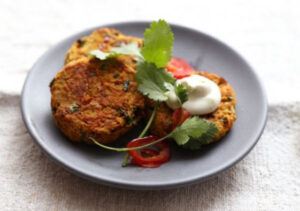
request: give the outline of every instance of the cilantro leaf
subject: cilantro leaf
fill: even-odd
[[[202,146],[203,144],[201,140],[199,139],[191,138],[183,145],[182,146],[183,148],[191,150],[199,150]]]
[[[188,118],[186,121],[185,121],[179,126],[172,131],[172,137],[174,138],[178,145],[182,145],[188,142],[189,138],[189,137],[198,138],[199,138],[208,130],[209,126],[208,122],[207,121],[196,116]]]
[[[177,85],[172,84],[168,83],[164,83],[165,86],[168,90],[168,92],[166,92],[167,97],[168,95],[169,100],[173,98],[172,96],[175,96],[176,98],[177,103],[177,107],[181,107],[183,103],[187,101],[187,92],[186,88],[182,85],[181,84]],[[171,101],[173,101],[172,99]],[[175,103],[174,101],[173,103]]]
[[[110,49],[111,53],[104,52],[100,50],[93,50],[89,52],[89,54],[101,60],[106,60],[104,59],[112,58],[116,57],[120,55],[134,55],[136,60],[138,61],[142,61],[143,59],[143,57],[140,52],[140,48],[139,48],[137,43],[136,42],[132,42],[128,44],[123,43],[118,47],[111,47]]]
[[[218,133],[218,129],[214,123],[209,123],[209,125],[208,129],[200,138],[200,139],[203,144],[207,144],[211,142],[213,137]]]
[[[152,63],[153,63],[158,67],[165,67],[171,58],[172,56],[172,48],[174,37],[173,32],[172,34],[171,27],[163,20],[159,20],[158,22],[154,21],[150,26],[150,28],[146,29],[144,34],[144,38],[142,50],[141,52],[147,62]]]
[[[212,140],[213,137],[218,133],[218,129],[214,123],[209,123],[209,122],[205,120],[203,120],[207,122],[208,126],[208,130],[199,137],[201,138],[189,137],[189,139],[186,143],[182,145],[183,148],[193,150],[197,150],[201,148],[204,144],[209,144]]]
[[[101,60],[103,60],[107,59],[109,55],[112,55],[112,53],[108,53],[98,50],[93,50],[89,52],[89,54]]]
[[[181,102],[181,104],[182,104],[188,100],[187,93],[187,91],[185,87],[181,84],[177,85],[175,87],[175,92]]]
[[[162,101],[166,101],[168,99],[165,93],[167,90],[165,83],[175,84],[175,80],[172,75],[163,68],[157,68],[155,64],[151,63],[143,62],[142,63],[138,63],[137,67],[138,71],[135,75],[136,80],[139,84],[138,90],[145,95],[154,100]]]
[[[140,49],[137,42],[132,42],[128,44],[123,43],[122,42],[120,47],[111,47],[110,50],[115,53],[129,55],[134,55],[138,61],[142,61],[143,59],[143,57],[141,53],[140,54]]]

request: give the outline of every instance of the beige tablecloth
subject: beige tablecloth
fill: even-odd
[[[136,0],[122,1],[91,0],[87,1],[17,1],[1,0],[0,5],[0,210],[239,210],[300,210],[300,93],[300,62],[299,58],[300,40],[300,4],[296,1],[239,1],[235,0],[221,1],[140,1]],[[252,64],[265,83],[269,100],[269,119],[263,136],[251,153],[233,168],[210,180],[200,184],[178,189],[159,191],[138,191],[122,190],[99,185],[82,179],[69,173],[46,157],[34,143],[23,125],[19,108],[20,94],[24,79],[31,66],[41,54],[58,41],[71,34],[88,27],[116,21],[135,20],[151,20],[165,17],[167,21],[190,26],[213,35],[228,43],[244,55]]]

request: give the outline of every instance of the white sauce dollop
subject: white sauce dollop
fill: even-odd
[[[182,84],[187,90],[188,100],[183,104],[183,108],[187,110],[191,115],[202,115],[210,113],[216,110],[221,101],[221,93],[219,88],[216,83],[202,76],[197,75],[193,75],[176,81],[177,84]],[[176,96],[174,92],[168,92],[166,93],[168,96],[167,105],[174,110],[179,108],[179,104],[177,100]]]

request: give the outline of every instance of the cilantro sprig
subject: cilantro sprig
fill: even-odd
[[[163,68],[157,68],[155,64],[154,63],[142,62],[137,65],[137,69],[138,71],[135,76],[136,81],[139,83],[138,90],[142,93],[147,96],[151,99],[160,101],[164,101],[168,100],[166,93],[168,90],[168,85],[172,87],[176,80],[174,79],[172,75]]]
[[[205,143],[198,140],[205,135],[206,141],[210,140],[215,134],[217,131],[217,129],[215,125],[211,123],[204,119],[202,119],[196,116],[193,117],[189,118],[179,126],[175,128],[172,132],[165,136],[151,143],[142,146],[131,148],[120,148],[112,147],[105,145],[102,144],[98,142],[92,138],[90,138],[94,143],[103,148],[115,151],[122,152],[134,150],[138,150],[143,149],[156,144],[166,139],[173,138],[179,146],[184,146],[184,148],[194,149],[198,149]],[[189,141],[192,140],[192,142]]]
[[[165,67],[170,60],[172,56],[172,50],[173,46],[174,36],[172,32],[171,27],[167,24],[165,20],[158,20],[160,21],[156,22],[155,21],[151,23],[150,28],[146,29],[144,35],[144,40],[143,42],[144,44],[142,49],[141,52],[147,62],[152,63],[153,63],[159,68]]]
[[[211,123],[208,123],[208,128],[206,132],[202,134],[200,138],[195,138],[191,137],[188,142],[181,146],[184,148],[192,150],[197,150],[201,148],[202,146],[211,142],[213,138],[218,132],[218,130],[215,124]]]
[[[143,60],[143,57],[140,51],[140,49],[137,42],[132,42],[127,44],[123,43],[118,47],[111,47],[110,50],[111,51],[110,53],[104,52],[100,50],[93,50],[89,52],[90,55],[95,57],[101,60],[103,60],[116,57],[122,55],[134,55],[136,60],[139,61]]]
[[[110,49],[111,53],[108,53],[97,50],[91,51],[90,54],[101,60],[115,57],[120,55],[127,54],[133,55],[138,62],[137,67],[137,72],[135,76],[136,81],[139,83],[138,90],[144,95],[155,101],[156,101],[152,115],[143,131],[140,135],[139,138],[145,135],[153,121],[157,112],[158,102],[164,102],[168,100],[167,92],[171,92],[175,93],[179,104],[182,110],[182,117],[179,125],[171,132],[167,135],[149,144],[133,148],[117,148],[104,145],[91,138],[90,138],[94,143],[103,148],[120,152],[124,151],[137,150],[145,148],[155,144],[168,138],[173,138],[178,145],[193,150],[199,149],[204,144],[209,143],[218,131],[217,127],[212,123],[196,116],[188,118],[182,124],[183,114],[182,104],[187,101],[187,89],[182,85],[177,85],[176,80],[164,67],[166,66],[172,57],[173,44],[174,38],[171,28],[164,20],[161,20],[152,22],[149,28],[145,30],[143,43],[143,47],[140,49],[136,43],[123,44],[119,47],[113,47]],[[126,165],[128,157],[128,153],[122,164]]]

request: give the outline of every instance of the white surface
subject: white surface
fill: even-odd
[[[274,1],[269,0],[241,1],[236,0],[218,1],[164,1],[160,0],[144,1],[138,0],[116,1],[99,0],[79,1],[20,1],[0,0],[0,175],[0,210],[94,210],[98,209],[107,210],[265,210],[300,210],[300,204],[300,161],[300,58],[300,1]],[[270,109],[267,127],[260,141],[251,153],[242,161],[230,170],[217,177],[202,184],[175,190],[141,192],[113,189],[89,182],[72,175],[49,160],[33,142],[27,132],[20,117],[19,106],[20,92],[27,72],[40,55],[61,39],[83,29],[93,26],[116,21],[139,20],[154,20],[162,17],[168,21],[192,27],[215,36],[235,48],[251,63],[263,80],[268,94]]]

